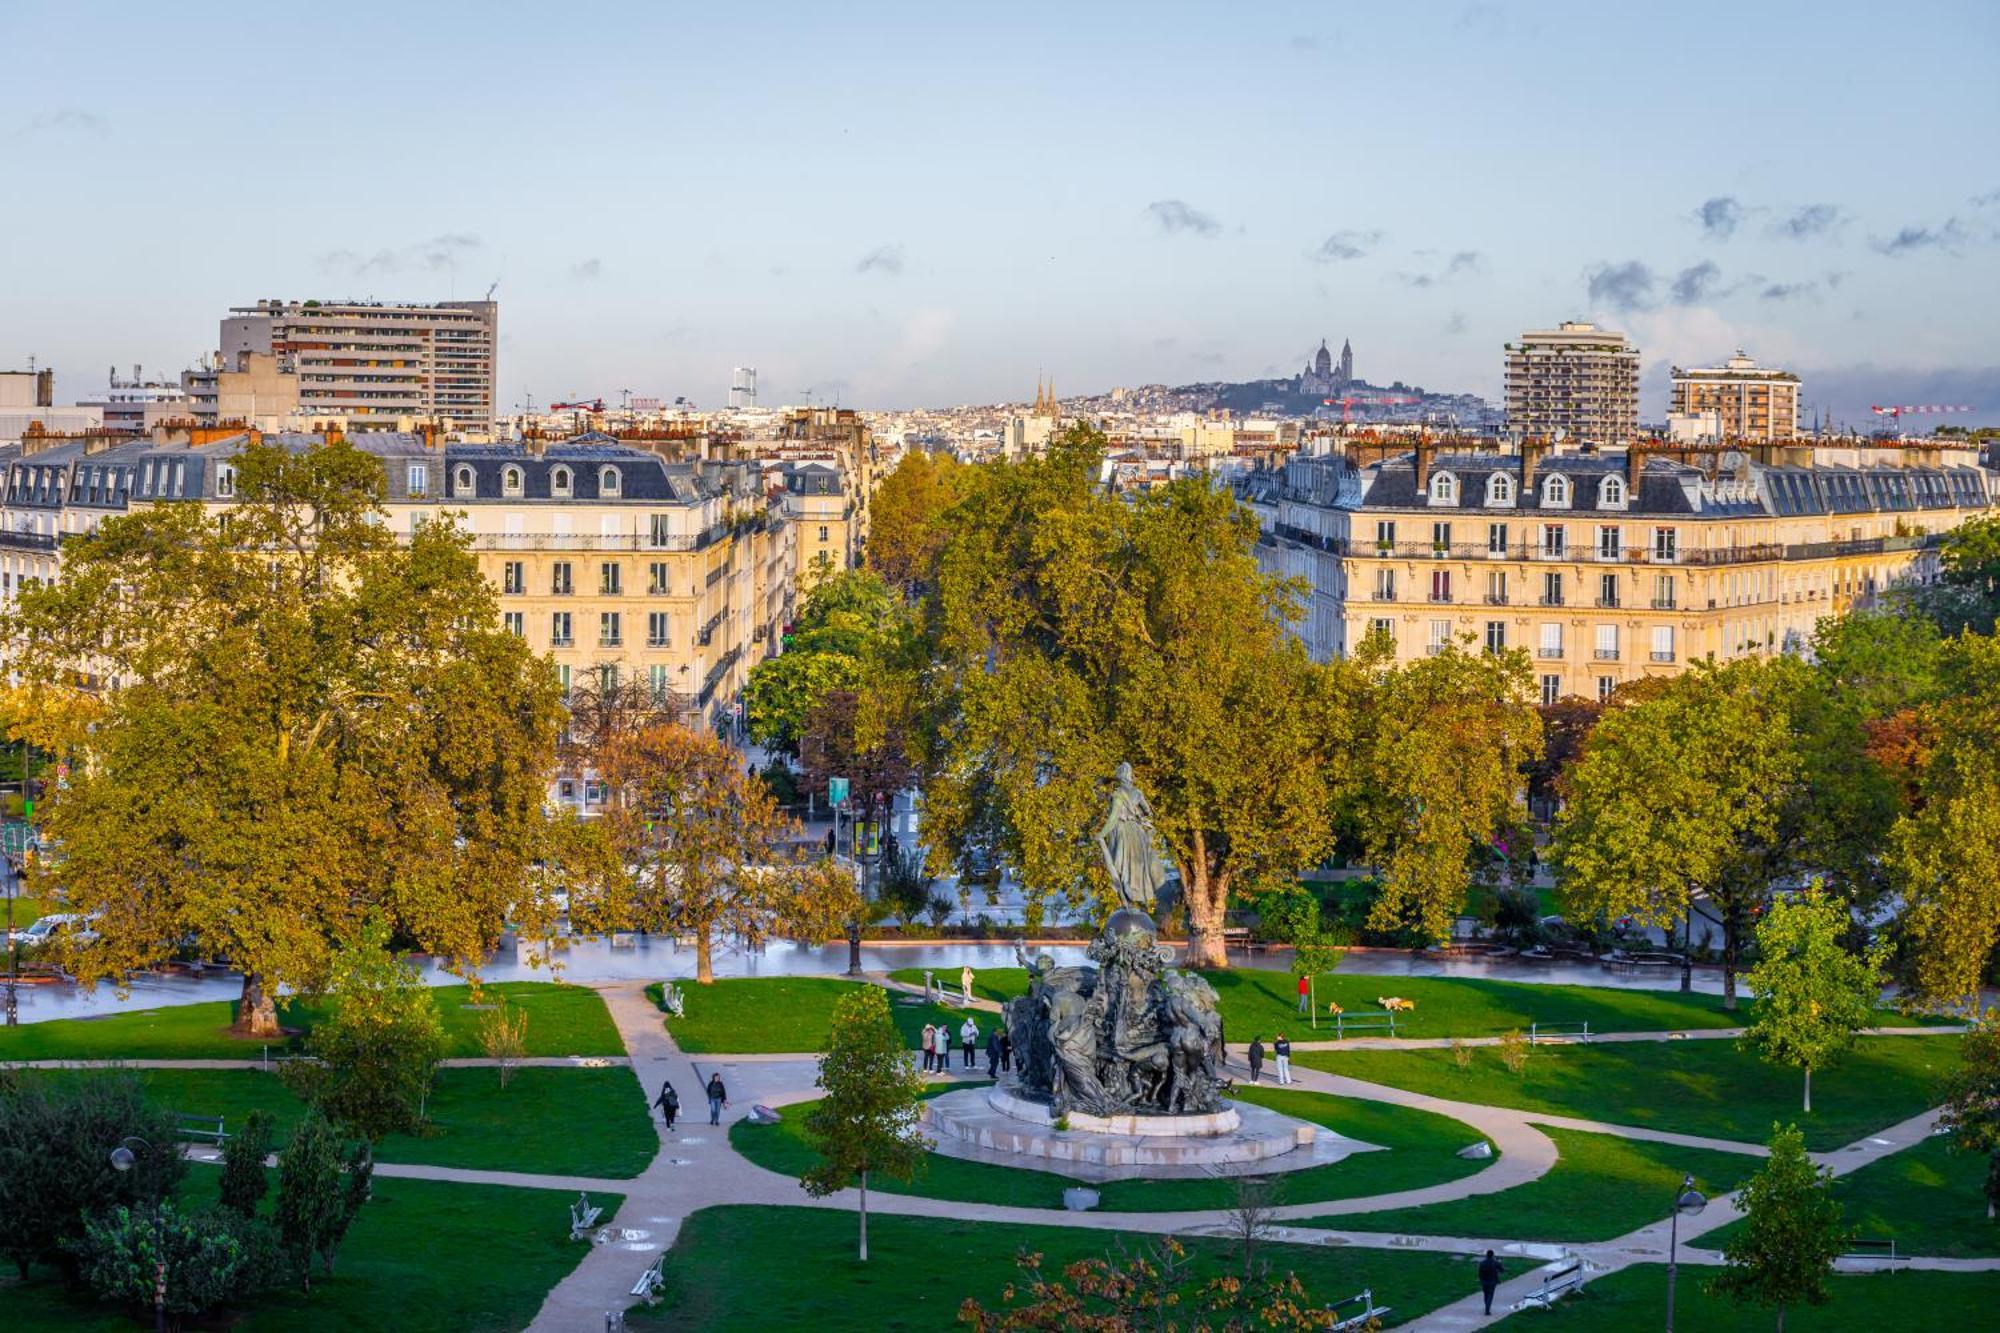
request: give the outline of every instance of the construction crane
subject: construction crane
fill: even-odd
[[[1347,396],[1336,398],[1326,398],[1322,400],[1324,406],[1340,406],[1342,413],[1342,425],[1352,424],[1350,408],[1357,405],[1365,407],[1391,407],[1415,404],[1421,401],[1420,398],[1388,395],[1361,398]]]
[[[605,405],[602,397],[594,399],[551,403],[549,411],[572,411],[598,413],[604,412]]]
[[[1900,418],[1906,414],[1944,414],[1966,412],[1974,410],[1968,405],[1947,405],[1925,404],[1923,405],[1895,405],[1889,406],[1871,405],[1871,412],[1876,415],[1889,417],[1900,427]]]

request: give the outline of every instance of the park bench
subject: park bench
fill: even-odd
[[[589,1239],[591,1232],[602,1212],[602,1207],[591,1204],[586,1193],[580,1193],[577,1201],[570,1206],[570,1237],[571,1241]]]
[[[1396,1034],[1396,1014],[1387,1010],[1356,1013],[1336,1012],[1333,1016],[1337,1041],[1353,1033],[1385,1031],[1393,1038]]]
[[[1568,1042],[1575,1041],[1588,1044],[1591,1036],[1588,1020],[1578,1022],[1556,1023],[1531,1023],[1528,1038],[1531,1045],[1552,1042]]]
[[[673,982],[664,982],[662,988],[662,1006],[667,1012],[675,1017],[684,1017],[684,994]]]
[[[664,1261],[666,1256],[664,1250],[640,1276],[631,1289],[631,1295],[644,1301],[649,1306],[657,1304],[665,1284],[664,1275]]]
[[[220,1146],[225,1142],[228,1136],[224,1130],[224,1117],[218,1114],[214,1115],[203,1113],[176,1113],[176,1133],[178,1138],[204,1141]]]
[[[1516,1310],[1532,1305],[1547,1309],[1564,1294],[1581,1288],[1585,1280],[1584,1266],[1580,1259],[1570,1259],[1558,1269],[1543,1274],[1540,1289],[1523,1297],[1517,1305]]]
[[[1897,1254],[1894,1237],[1882,1238],[1857,1238],[1851,1241],[1849,1250],[1840,1256],[1842,1259],[1875,1262],[1907,1262],[1911,1256]]]
[[[1327,1307],[1328,1312],[1338,1316],[1337,1320],[1329,1326],[1333,1333],[1344,1333],[1367,1328],[1372,1321],[1388,1314],[1392,1307],[1375,1305],[1372,1295],[1372,1289],[1364,1289],[1359,1294],[1335,1302]],[[1354,1313],[1340,1317],[1338,1311],[1350,1304],[1357,1307]]]

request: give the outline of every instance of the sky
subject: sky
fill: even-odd
[[[2000,421],[2000,3],[1064,4],[368,3],[321,5],[0,3],[0,367],[55,366],[61,400],[102,388],[107,365],[176,371],[215,346],[219,317],[258,298],[465,300],[498,285],[502,405],[631,393],[721,403],[732,365],[757,366],[763,401],[885,408],[1026,399],[1043,371],[1062,393],[1294,373],[1321,340],[1351,339],[1360,376],[1498,397],[1505,341],[1576,317],[1628,332],[1642,349],[1646,415],[1663,415],[1668,366],[1716,363],[1738,348],[1803,375],[1807,407],[1862,425],[1870,403],[1965,403],[1979,411],[1938,421]]]

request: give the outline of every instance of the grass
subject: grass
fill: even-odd
[[[1845,1209],[1845,1220],[1859,1238],[1895,1240],[1898,1253],[1947,1258],[1978,1258],[2000,1256],[2000,1221],[1987,1220],[1983,1184],[1988,1160],[1982,1155],[1951,1152],[1946,1138],[1933,1137],[1836,1180],[1834,1193]],[[1702,1247],[1720,1250],[1742,1225],[1740,1221],[1702,1238]]]
[[[1840,1276],[1830,1279],[1831,1299],[1821,1307],[1788,1307],[1784,1321],[1787,1333],[1932,1333],[1941,1329],[1967,1329],[1979,1327],[2000,1304],[2000,1272],[1958,1273],[1913,1270],[1870,1275]],[[1549,1329],[1564,1333],[1626,1333],[1631,1329],[1657,1327],[1664,1316],[1667,1277],[1663,1265],[1651,1264],[1631,1267],[1593,1279],[1583,1291],[1564,1297],[1549,1311],[1527,1310],[1508,1317],[1499,1326],[1510,1330]],[[1683,1266],[1676,1288],[1675,1327],[1678,1333],[1768,1333],[1776,1320],[1773,1309],[1738,1304],[1707,1291],[1716,1269]],[[1989,1316],[1976,1315],[1983,1307]]]
[[[1448,1050],[1301,1052],[1293,1057],[1301,1065],[1446,1098],[1753,1143],[1767,1141],[1773,1121],[1799,1122],[1810,1150],[1830,1150],[1918,1114],[1934,1103],[1939,1079],[1958,1059],[1959,1040],[1954,1036],[1864,1038],[1837,1067],[1814,1074],[1814,1111],[1809,1117],[1800,1111],[1801,1078],[1797,1070],[1767,1064],[1729,1041],[1643,1042],[1537,1048],[1521,1077],[1506,1072],[1493,1048],[1477,1048],[1470,1071],[1458,1071]]]
[[[277,1050],[283,1043],[230,1035],[238,1007],[235,1001],[216,1001],[0,1028],[0,1061],[60,1059],[257,1059],[268,1044]],[[624,1055],[624,1048],[600,996],[590,988],[542,982],[512,982],[486,984],[478,1004],[494,1004],[502,998],[527,1010],[526,1053],[533,1056]],[[468,1007],[475,1003],[468,985],[432,987],[451,1057],[482,1057],[477,1030],[487,1011]],[[329,1009],[327,1001],[290,1000],[279,1004],[280,1023],[289,1029],[309,1030]]]
[[[432,1132],[422,1137],[391,1135],[376,1148],[380,1161],[525,1172],[619,1178],[636,1176],[648,1165],[659,1147],[644,1095],[630,1069],[517,1068],[506,1091],[499,1089],[497,1069],[441,1069],[428,1106]],[[238,1130],[252,1109],[265,1109],[275,1116],[280,1147],[305,1110],[277,1076],[254,1070],[137,1070],[150,1099],[180,1112],[224,1115],[226,1131]],[[94,1073],[64,1073],[41,1077],[101,1077]]]
[[[666,1298],[659,1307],[628,1312],[633,1327],[716,1330],[810,1328],[819,1333],[894,1333],[955,1328],[960,1302],[970,1296],[991,1308],[1001,1303],[1003,1287],[1020,1275],[1015,1256],[1024,1248],[1042,1254],[1044,1275],[1059,1279],[1061,1266],[1081,1258],[1114,1254],[1120,1242],[1135,1254],[1152,1239],[1070,1228],[963,1222],[870,1214],[870,1261],[856,1260],[857,1221],[850,1211],[739,1206],[705,1208],[688,1217],[666,1262]],[[1392,1308],[1391,1324],[1415,1318],[1476,1288],[1471,1261],[1451,1256],[1270,1244],[1257,1250],[1278,1271],[1293,1271],[1320,1304],[1370,1289]],[[1236,1251],[1224,1240],[1186,1239],[1197,1281],[1236,1271]]]
[[[371,1201],[363,1208],[339,1253],[333,1276],[315,1275],[310,1297],[290,1288],[262,1293],[229,1326],[244,1333],[313,1333],[334,1328],[365,1333],[496,1333],[526,1327],[548,1293],[590,1250],[568,1239],[567,1207],[573,1198],[564,1192],[376,1177]],[[84,1333],[129,1333],[136,1325],[126,1314],[45,1280],[27,1283],[0,1282],[0,1327]],[[196,1169],[183,1193],[205,1201],[213,1199],[219,1172]],[[593,1196],[609,1216],[622,1202],[622,1195]]]
[[[1713,1196],[1731,1191],[1759,1166],[1759,1159],[1739,1154],[1687,1148],[1551,1127],[1547,1132],[1559,1149],[1559,1162],[1542,1178],[1510,1190],[1426,1207],[1321,1219],[1299,1224],[1410,1234],[1577,1243],[1610,1240],[1663,1217],[1685,1174],[1694,1174],[1698,1188]]]
[[[43,916],[57,913],[59,905],[52,900],[27,896],[21,896],[13,900],[13,921],[16,929],[24,928]],[[4,926],[6,909],[4,902],[0,902],[0,926]],[[0,936],[0,948],[5,946],[5,938]]]
[[[1456,1151],[1483,1138],[1474,1128],[1446,1117],[1387,1104],[1273,1089],[1239,1090],[1244,1099],[1313,1122],[1388,1151],[1359,1153],[1343,1161],[1284,1175],[1279,1202],[1290,1204],[1348,1199],[1441,1183],[1475,1173],[1491,1163],[1457,1158]],[[952,1200],[1034,1208],[1060,1208],[1062,1189],[1080,1182],[1053,1172],[959,1159],[932,1153],[925,1173],[908,1183],[871,1178],[871,1190]],[[1229,1207],[1237,1195],[1233,1180],[1206,1178],[1113,1181],[1092,1185],[1101,1192],[1100,1210],[1108,1212],[1175,1211]],[[730,1127],[730,1144],[752,1162],[783,1175],[797,1176],[819,1160],[803,1131],[803,1120],[816,1102],[787,1106],[780,1124],[766,1127],[742,1119]]]
[[[769,1053],[814,1052],[823,1049],[834,1004],[840,997],[872,984],[824,977],[780,977],[719,980],[708,986],[690,984],[683,986],[685,1017],[666,1017],[667,1028],[681,1050],[690,1053]],[[999,1019],[996,1014],[925,1004],[916,997],[890,993],[891,1016],[907,1044],[915,1051],[925,1023],[949,1022],[955,1037],[966,1016],[973,1017],[980,1030],[979,1046],[982,1060],[985,1035]],[[658,983],[646,989],[656,1006],[662,1005],[662,988]]]

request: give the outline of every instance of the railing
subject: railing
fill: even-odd
[[[1673,597],[1655,597],[1651,599],[1651,609],[1658,610],[1677,610],[1677,599]]]
[[[1287,524],[1279,523],[1273,525],[1272,533],[1278,538],[1335,554],[1348,555],[1349,544],[1346,540],[1328,536]]]
[[[704,549],[728,533],[726,526],[718,524],[697,534],[664,534],[656,539],[651,533],[472,533],[470,539],[473,550],[684,552]]]
[[[1452,595],[1447,591],[1432,590],[1429,594],[1428,601],[1435,604],[1448,604],[1454,601]]]
[[[1600,661],[1616,661],[1619,657],[1619,651],[1615,648],[1595,648],[1593,652],[1593,659]]]
[[[1545,594],[1539,598],[1539,605],[1546,607],[1560,607],[1565,604],[1564,597],[1559,594]]]
[[[1596,607],[1607,609],[1619,609],[1623,606],[1620,598],[1599,596],[1595,601]]]
[[[1809,560],[1934,548],[1942,543],[1943,533],[1810,543],[1766,543],[1703,549],[1679,548],[1669,551],[1649,546],[1594,547],[1583,549],[1544,546],[1538,542],[1514,543],[1499,548],[1487,543],[1378,542],[1359,544],[1342,553],[1378,558],[1542,561],[1573,563],[1617,563],[1694,566]],[[1340,545],[1335,543],[1324,548],[1334,550]]]
[[[1488,605],[1510,605],[1509,596],[1503,593],[1486,593],[1483,601]]]
[[[1675,654],[1672,650],[1664,651],[1654,650],[1649,655],[1651,661],[1658,663],[1672,663],[1675,659]]]
[[[19,531],[0,531],[0,547],[9,547],[20,549],[39,551],[53,551],[59,542],[55,534]]]
[[[1564,655],[1564,650],[1560,647],[1552,647],[1544,646],[1537,649],[1537,657],[1543,659],[1561,659]]]

